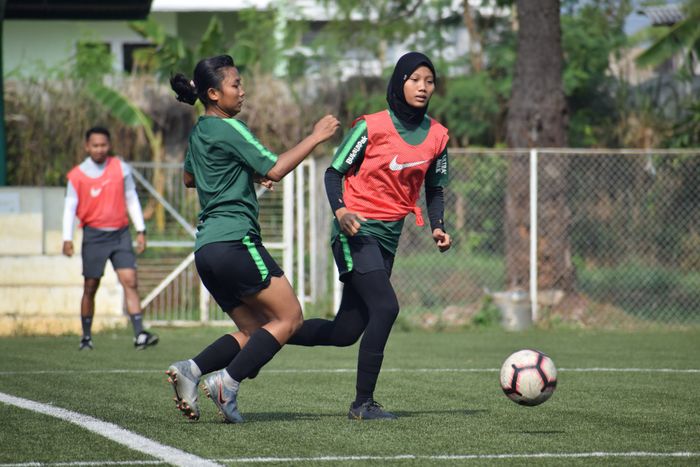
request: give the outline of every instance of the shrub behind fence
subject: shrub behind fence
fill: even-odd
[[[540,159],[557,153],[571,158],[569,172],[566,176],[567,202],[572,221],[566,230],[570,234],[571,256],[576,271],[575,292],[559,293],[551,291],[540,296],[538,317],[543,325],[561,322],[590,327],[620,327],[637,328],[652,325],[699,325],[700,319],[700,151],[570,150],[540,152]],[[397,256],[392,279],[405,317],[423,324],[448,326],[489,319],[495,313],[489,293],[506,289],[504,214],[507,167],[514,157],[528,157],[528,151],[451,150],[450,155],[450,183],[445,192],[446,227],[454,239],[454,247],[441,255],[433,243],[428,226],[417,228],[412,215],[407,218]],[[164,166],[166,197],[186,219],[194,223],[198,206],[194,191],[181,189],[181,166]],[[261,196],[261,222],[266,241],[280,241],[283,208],[282,189]],[[149,240],[180,238],[184,241],[191,241],[170,217],[166,216],[166,229],[149,236]],[[321,222],[331,221],[324,197],[318,201],[320,214],[326,213]],[[149,194],[141,190],[143,204],[149,205]],[[140,164],[147,178],[152,171],[147,164]],[[326,239],[322,237],[319,248],[329,248]],[[319,301],[330,302],[329,296],[323,296]],[[521,181],[529,186],[529,178]]]

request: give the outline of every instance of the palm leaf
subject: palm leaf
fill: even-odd
[[[223,30],[223,26],[218,16],[212,16],[208,26],[200,41],[197,52],[200,57],[212,56],[221,53],[226,40]]]
[[[115,90],[103,85],[99,83],[92,83],[87,85],[86,89],[91,96],[98,102],[112,115],[120,121],[127,125],[134,127],[143,127],[148,132],[151,128],[151,119],[127,98]]]
[[[129,27],[144,38],[148,39],[157,44],[161,42],[165,39],[166,35],[165,31],[162,25],[161,25],[152,19],[141,21],[133,21],[128,23]]]
[[[690,16],[679,22],[670,28],[667,33],[661,37],[647,49],[636,58],[637,64],[641,66],[652,66],[657,65],[669,59],[685,48],[693,45],[700,37],[700,28],[698,28],[698,17],[694,16]]]

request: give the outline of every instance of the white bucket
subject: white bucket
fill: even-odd
[[[496,292],[492,294],[495,303],[501,311],[501,324],[506,330],[513,331],[519,331],[524,330],[530,327],[532,323],[531,305],[529,295],[522,291],[509,291],[507,292]]]

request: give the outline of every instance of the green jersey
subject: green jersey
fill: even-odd
[[[201,116],[190,134],[184,165],[184,170],[194,175],[198,195],[201,209],[195,244],[195,251],[208,243],[224,241],[240,240],[249,233],[260,235],[258,219],[259,207],[254,185],[254,176],[265,176],[277,161],[277,156],[262,145],[253,135],[244,123],[232,118],[228,119],[211,116]]]
[[[358,170],[363,161],[368,141],[367,123],[363,120],[359,120],[335,152],[331,167],[342,174]],[[385,221],[369,219],[363,222],[357,235],[366,235],[375,237],[382,247],[393,254],[396,252],[404,223],[404,219],[396,221]],[[398,118],[389,110],[392,122],[400,137],[407,143],[414,146],[420,145],[428,135],[430,128],[430,119],[427,115],[416,128],[406,128]],[[446,186],[448,179],[447,166],[448,153],[446,147],[441,154],[432,163],[426,174],[425,186]],[[334,220],[331,239],[335,239],[340,232],[338,221]]]

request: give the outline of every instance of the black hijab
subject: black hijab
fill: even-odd
[[[409,52],[401,57],[398,61],[389,82],[387,90],[387,101],[391,110],[402,121],[414,125],[420,124],[424,117],[428,106],[417,108],[409,105],[406,101],[403,88],[405,82],[418,67],[423,66],[427,66],[432,72],[435,79],[437,78],[433,64],[428,57],[421,53],[417,52]]]

